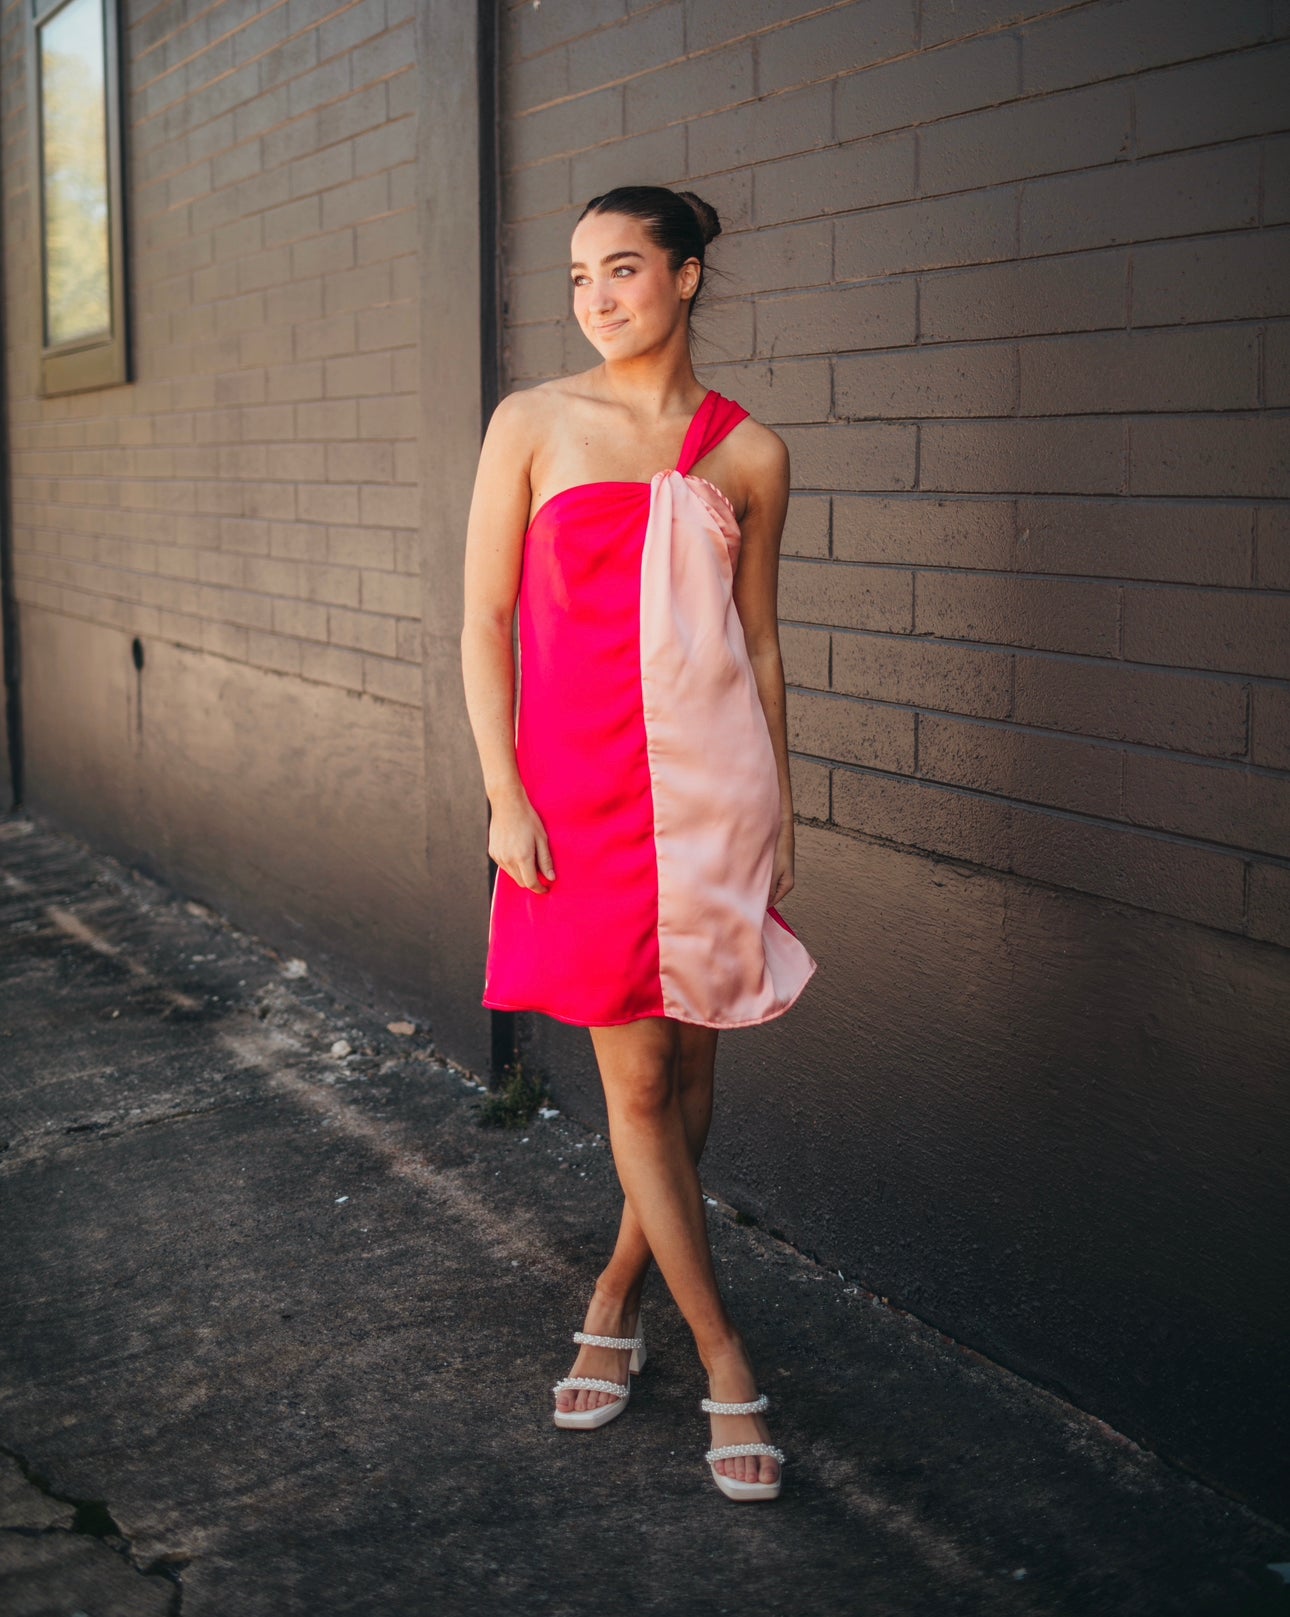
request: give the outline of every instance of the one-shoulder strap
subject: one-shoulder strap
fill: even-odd
[[[711,389],[697,411],[689,427],[676,468],[683,476],[707,454],[742,420],[750,414],[743,406]]]

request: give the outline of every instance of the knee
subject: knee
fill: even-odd
[[[636,1122],[644,1123],[657,1122],[678,1105],[680,1086],[679,1075],[668,1064],[652,1063],[630,1069],[617,1075],[614,1085],[614,1103],[621,1114]]]

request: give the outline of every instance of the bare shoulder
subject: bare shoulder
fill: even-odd
[[[493,410],[488,427],[488,436],[497,440],[510,451],[531,450],[533,430],[543,418],[545,404],[541,396],[548,384],[541,384],[532,388],[517,390],[502,397]]]
[[[558,378],[512,392],[501,399],[495,408],[487,432],[510,455],[528,465],[545,442],[557,433],[577,395],[575,386],[577,378]]]
[[[790,474],[790,457],[787,445],[778,433],[749,415],[732,430],[728,440],[737,465],[737,474],[746,509],[775,507],[787,503]]]
[[[786,444],[778,433],[749,415],[742,420],[732,434],[739,433],[741,454],[747,467],[756,474],[775,476],[787,471],[789,464],[789,452]]]

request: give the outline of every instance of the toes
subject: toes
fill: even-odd
[[[598,1390],[579,1389],[575,1394],[565,1394],[572,1400],[566,1407],[580,1412],[593,1410],[614,1401],[613,1396]]]
[[[580,1388],[575,1390],[566,1388],[556,1395],[556,1407],[562,1412],[581,1412],[593,1410],[617,1401],[618,1395],[596,1390]]]
[[[716,1461],[715,1468],[721,1474],[738,1481],[750,1483],[774,1483],[779,1477],[779,1465],[771,1456],[737,1456]]]

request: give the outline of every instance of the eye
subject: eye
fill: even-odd
[[[613,273],[615,276],[621,271],[625,272],[628,276],[635,273],[633,266],[623,264],[615,267]],[[570,277],[572,287],[576,287],[582,283],[588,278],[584,275],[576,274]]]

